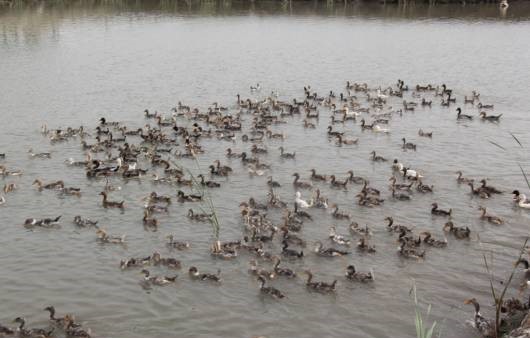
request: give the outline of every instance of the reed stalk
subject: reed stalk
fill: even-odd
[[[413,284],[410,293],[413,299],[415,307],[415,325],[417,338],[432,338],[434,334],[435,330],[437,326],[437,322],[435,320],[432,324],[429,329],[426,324],[429,317],[431,309],[431,305],[428,306],[425,320],[424,320],[419,304],[417,296],[417,291],[415,282],[413,280]],[[438,337],[441,337],[441,332],[442,331],[438,330]]]

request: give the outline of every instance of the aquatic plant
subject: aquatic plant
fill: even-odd
[[[427,313],[424,322],[424,318],[421,311],[417,296],[417,291],[415,282],[414,281],[411,289],[410,293],[413,299],[415,307],[415,325],[417,338],[432,338],[437,327],[437,323],[435,320],[432,324],[429,329],[425,322],[428,320],[430,313],[431,309],[431,305],[429,304],[427,309]],[[438,338],[441,337],[441,330],[438,330]]]

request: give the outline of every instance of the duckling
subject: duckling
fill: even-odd
[[[452,212],[452,209],[449,209],[448,211],[440,209],[438,209],[438,205],[435,201],[435,203],[432,203],[432,207],[431,212],[432,215],[447,216],[451,216]]]
[[[345,236],[341,235],[338,235],[336,232],[336,226],[331,224],[329,234],[329,238],[334,242],[340,245],[350,246],[350,240],[346,239]]]
[[[480,189],[481,189],[485,191],[490,194],[500,194],[504,193],[502,191],[495,188],[496,187],[488,186],[486,180],[484,179],[483,178],[480,182],[482,185]]]
[[[352,281],[356,281],[364,283],[371,282],[375,281],[374,280],[374,275],[372,271],[366,273],[362,272],[357,272],[354,265],[349,265],[346,269],[346,273],[345,275],[348,280]]]
[[[168,239],[168,243],[166,243],[166,246],[170,248],[180,250],[184,250],[190,248],[190,244],[189,242],[179,241],[175,241],[173,235],[168,235],[166,238]]]
[[[265,295],[269,295],[274,298],[278,299],[282,299],[286,296],[279,290],[273,287],[266,287],[265,285],[266,281],[261,275],[259,276],[258,277],[258,281],[261,283],[260,288],[260,293],[264,294]]]
[[[471,233],[470,229],[466,226],[467,227],[456,227],[453,222],[449,221],[443,227],[443,231],[447,232],[447,231],[454,235],[457,239],[461,239],[470,238],[470,233]]]
[[[481,112],[479,115],[483,121],[495,122],[499,122],[503,114],[497,115],[487,115],[486,112]]]
[[[145,269],[144,269],[140,272],[145,275],[144,276],[144,281],[154,285],[162,286],[168,284],[173,283],[176,281],[177,275],[170,277],[166,276],[162,277],[158,276],[151,276],[149,271]]]
[[[463,115],[460,107],[459,107],[455,110],[457,110],[457,120],[465,119],[470,120],[474,119],[473,118],[473,116],[464,114]]]
[[[374,151],[373,150],[370,154],[373,156],[371,157],[372,161],[377,162],[386,162],[387,160],[387,159],[381,156],[376,155],[376,152]]]
[[[287,268],[279,267],[279,266],[281,262],[280,258],[278,256],[275,256],[273,257],[274,261],[274,274],[279,276],[283,276],[289,278],[294,278],[296,277],[296,273],[292,270]]]
[[[475,309],[474,320],[474,326],[480,333],[484,338],[492,338],[497,337],[495,326],[494,322],[485,318],[480,314],[480,306],[476,299],[472,298],[473,299],[468,299],[464,301],[464,304],[473,304]]]
[[[331,207],[333,208],[332,215],[333,218],[338,219],[350,219],[350,215],[346,213],[342,213],[338,211],[339,209],[337,204],[333,204]]]
[[[177,196],[178,202],[184,203],[182,202],[193,202],[202,201],[202,196],[200,195],[196,195],[192,194],[188,195],[185,195],[183,191],[179,190],[177,193]]]
[[[24,226],[28,228],[35,226],[47,227],[51,227],[55,226],[59,224],[59,221],[62,216],[61,215],[57,217],[52,219],[53,218],[47,218],[38,220],[34,218],[26,219],[24,223]]]
[[[317,174],[315,169],[312,169],[310,170],[311,174],[310,178],[313,180],[320,181],[327,181],[327,177],[324,175]]]
[[[365,235],[358,240],[357,247],[357,249],[362,252],[371,253],[375,253],[376,251],[375,245],[370,245],[367,237]]]
[[[447,246],[447,239],[442,240],[444,241],[434,239],[429,231],[425,231],[420,233],[420,239],[423,235],[423,243],[424,243],[430,246],[438,248],[442,248]]]
[[[103,198],[102,204],[104,208],[115,208],[124,209],[124,201],[118,202],[112,201],[108,201],[107,193],[103,191],[99,194],[104,197]]]
[[[402,193],[396,193],[396,192],[395,188],[392,188],[392,197],[397,200],[406,201],[407,201],[411,199],[410,195]]]
[[[217,282],[217,283],[221,282],[220,271],[221,273],[220,269],[217,270],[217,274],[201,273],[200,274],[197,268],[193,266],[192,265],[189,269],[189,274],[192,279],[199,279],[203,281],[210,281]]]
[[[291,175],[295,177],[293,184],[296,188],[304,189],[308,189],[312,188],[312,184],[308,182],[299,181],[300,177],[301,176],[297,173],[293,173],[295,174]]]
[[[58,181],[52,182],[44,185],[40,179],[36,179],[33,183],[32,185],[37,185],[39,191],[41,191],[44,189],[52,190],[56,190],[64,188],[64,182],[60,180]]]
[[[388,222],[387,227],[387,228],[389,232],[396,232],[403,233],[401,232],[411,233],[412,231],[412,229],[406,226],[397,224],[394,224],[394,222],[393,218],[389,216],[384,219]]]
[[[282,242],[283,247],[282,248],[282,255],[287,256],[285,257],[303,258],[304,254],[303,255],[303,251],[298,252],[294,250],[288,248],[288,241],[284,239]]]
[[[407,149],[413,150],[416,151],[417,147],[414,143],[406,142],[406,139],[404,138],[402,138],[403,143],[402,148],[406,150]]]
[[[487,211],[485,207],[479,206],[479,210],[483,212],[482,213],[480,217],[480,219],[485,220],[493,224],[500,225],[504,224],[504,221],[499,217],[493,215],[487,214]]]
[[[475,189],[472,181],[467,184],[470,186],[471,192],[472,195],[476,195],[480,197],[480,198],[487,199],[491,196],[486,190],[479,188]]]
[[[421,129],[419,129],[418,134],[419,136],[424,137],[432,138],[433,134],[432,130],[431,132],[425,132]]]
[[[290,153],[288,153],[284,152],[284,148],[283,147],[279,147],[280,153],[281,151],[280,157],[286,159],[294,159],[296,155],[296,152]]]
[[[43,338],[53,337],[52,336],[54,329],[47,331],[43,329],[28,329],[24,328],[25,324],[25,318],[21,317],[16,317],[18,318],[15,318],[14,322],[19,324],[19,326],[17,330],[19,336],[22,337]]]
[[[335,292],[336,290],[336,286],[337,280],[335,280],[331,283],[321,282],[314,282],[312,281],[313,277],[313,275],[311,271],[310,270],[306,270],[303,272],[307,275],[306,286],[309,290],[325,293]]]
[[[204,175],[200,174],[196,177],[199,178],[200,178],[200,184],[209,188],[219,188],[221,185],[219,183],[212,181],[205,181]]]
[[[51,153],[47,152],[37,153],[33,153],[33,149],[31,147],[28,151],[28,152],[32,158],[50,159],[51,157]]]
[[[352,182],[356,184],[362,184],[367,183],[367,180],[364,178],[359,176],[355,176],[353,170],[350,170],[346,173],[349,174],[347,181]]]

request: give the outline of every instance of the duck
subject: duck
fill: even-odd
[[[470,120],[474,119],[473,118],[473,116],[464,114],[462,114],[462,111],[460,107],[459,107],[456,109],[457,113],[457,120],[465,119]]]
[[[282,276],[290,279],[293,278],[297,277],[297,276],[296,272],[292,270],[287,268],[279,267],[279,266],[281,262],[280,257],[276,256],[273,257],[274,265],[274,274],[278,276]]]
[[[7,183],[9,184],[5,184],[3,188],[4,193],[6,193],[6,194],[14,191],[18,188],[16,184],[14,183]]]
[[[364,178],[359,176],[355,176],[353,170],[350,170],[346,173],[350,176],[347,177],[347,181],[352,182],[356,184],[363,184],[367,182],[368,181]]]
[[[403,177],[410,179],[414,179],[417,180],[424,177],[421,175],[415,170],[409,169],[411,168],[404,167],[402,170],[403,174]]]
[[[188,242],[182,241],[178,241],[174,240],[174,236],[173,235],[169,235],[165,237],[168,239],[168,243],[166,243],[166,246],[173,249],[182,250],[190,248],[190,243]]]
[[[330,186],[334,188],[340,188],[347,189],[347,186],[348,180],[340,181],[336,179],[335,175],[331,175],[330,178]]]
[[[490,223],[498,225],[500,225],[504,224],[504,221],[499,217],[492,215],[488,214],[486,208],[482,206],[479,206],[479,210],[483,212],[482,213],[479,219],[486,220]]]
[[[257,276],[261,276],[269,279],[273,279],[277,276],[276,275],[273,271],[269,271],[265,269],[259,268],[255,259],[251,259],[249,262],[250,267],[249,270],[250,273]]]
[[[426,132],[421,129],[419,129],[418,134],[419,136],[424,137],[432,138],[433,134],[432,130],[431,132]]]
[[[115,208],[124,209],[124,201],[117,202],[113,201],[108,201],[108,197],[106,192],[102,191],[104,192],[100,192],[100,195],[104,197],[103,198],[102,204],[104,208]]]
[[[191,209],[188,209],[187,217],[192,220],[199,221],[207,221],[213,216],[212,214],[202,213],[197,213],[193,211],[193,209],[189,208]]]
[[[346,269],[346,273],[345,275],[347,279],[351,281],[355,281],[363,283],[373,282],[375,280],[374,275],[372,271],[368,272],[360,272],[356,271],[356,269],[354,265],[349,265]]]
[[[317,174],[315,169],[312,169],[310,170],[311,174],[310,178],[313,180],[318,181],[327,181],[327,177],[328,176],[324,175]]]
[[[484,190],[485,191],[490,194],[500,194],[504,193],[502,191],[491,186],[488,186],[486,181],[487,180],[483,179],[479,182],[482,184],[480,189]]]
[[[514,195],[513,199],[515,202],[519,202],[528,203],[528,200],[525,194],[520,192],[519,190],[513,190],[512,193]]]
[[[330,207],[333,208],[332,215],[333,218],[338,219],[350,219],[350,215],[346,213],[339,212],[339,208],[337,204],[330,205],[332,206]]]
[[[423,183],[421,179],[422,178],[418,179],[417,184],[416,190],[419,192],[424,193],[432,193],[434,188],[434,186],[433,185],[429,186],[424,184]]]
[[[192,279],[198,279],[204,281],[210,281],[218,283],[222,281],[221,280],[220,273],[221,273],[220,269],[217,270],[217,274],[203,273],[199,273],[198,269],[194,266],[189,267],[189,274]]]
[[[311,271],[310,270],[306,270],[303,272],[307,275],[306,286],[309,290],[324,293],[328,293],[335,292],[336,288],[337,280],[335,280],[331,283],[321,282],[314,282],[313,279],[313,275]]]
[[[388,180],[391,182],[392,182],[390,187],[393,191],[394,189],[401,190],[411,191],[411,186],[412,188],[413,183],[407,184],[396,184],[397,179],[393,176]]]
[[[358,144],[359,139],[358,138],[354,139],[343,139],[342,135],[337,135],[337,145],[353,145]]]
[[[475,189],[474,186],[473,182],[469,182],[468,185],[469,185],[471,190],[471,194],[474,195],[481,197],[479,198],[487,199],[491,196],[489,192],[484,189],[480,188]]]
[[[420,238],[422,238],[423,236],[422,242],[430,246],[438,248],[442,248],[447,246],[447,239],[442,240],[438,240],[434,239],[429,231],[425,231],[420,233]]]
[[[255,143],[251,148],[251,153],[256,154],[264,154],[268,153],[267,149],[263,148],[259,148]]]
[[[404,138],[402,138],[402,142],[403,142],[402,148],[406,150],[407,149],[413,150],[415,151],[417,150],[417,146],[414,143],[406,142],[406,139]]]
[[[516,203],[517,201],[517,205],[521,208],[528,209],[530,209],[530,202],[527,201],[523,194],[520,194],[517,198]]]
[[[65,318],[56,318],[55,315],[56,311],[54,307],[55,306],[48,306],[43,310],[49,312],[49,321],[54,325],[58,327],[64,327],[65,325]]]
[[[282,227],[281,229],[282,235],[283,233],[282,239],[283,237],[282,244],[285,240],[286,243],[296,245],[303,247],[307,246],[306,245],[306,242],[301,238],[294,234],[290,233],[288,228],[286,227]]]
[[[329,238],[334,242],[340,245],[350,246],[350,240],[348,239],[346,239],[346,237],[342,235],[338,235],[336,232],[336,227],[337,226],[334,225],[330,226],[329,234]]]
[[[364,130],[373,130],[374,126],[373,124],[368,125],[368,123],[367,125],[365,119],[362,119],[361,122],[361,129]]]
[[[56,190],[64,188],[64,183],[62,180],[51,182],[47,184],[45,184],[39,179],[35,179],[32,185],[37,185],[39,191],[42,191],[43,189],[52,190]]]
[[[33,149],[31,147],[28,151],[28,152],[32,158],[50,159],[51,157],[51,153],[47,152],[37,153],[33,153]]]
[[[226,151],[226,156],[229,158],[240,158],[242,157],[242,153],[234,153],[231,148],[227,148]]]
[[[310,208],[312,205],[312,201],[309,203],[301,198],[301,192],[299,191],[297,191],[295,195],[295,203],[298,207],[303,208]]]
[[[58,225],[60,220],[62,216],[61,215],[55,218],[46,218],[38,220],[39,219],[32,218],[26,219],[24,223],[24,226],[28,228],[31,227],[35,226],[46,227],[52,227]]]
[[[469,239],[470,237],[471,231],[468,226],[464,227],[459,227],[455,226],[453,222],[449,221],[443,226],[443,231],[448,232],[452,234],[458,239]]]
[[[260,285],[260,293],[264,295],[268,295],[276,299],[281,299],[285,298],[285,295],[279,290],[273,287],[269,287],[265,286],[266,280],[260,275],[259,274],[258,279],[258,280],[261,284]]]
[[[474,322],[474,326],[480,333],[484,338],[493,338],[497,337],[495,326],[494,322],[483,317],[480,312],[480,306],[475,298],[473,298],[464,300],[464,304],[471,304],[475,307]]]
[[[480,101],[477,106],[480,109],[493,109],[494,107],[494,105],[492,104],[482,104]]]
[[[297,173],[293,173],[295,174],[291,175],[295,177],[293,184],[296,188],[304,189],[308,189],[312,188],[312,184],[308,182],[299,181],[300,177],[301,176]]]
[[[119,236],[112,236],[108,235],[106,231],[103,229],[98,228],[96,231],[96,235],[97,235],[99,241],[103,243],[118,244],[125,244],[125,235]]]
[[[388,134],[390,133],[390,129],[381,127],[381,126],[377,124],[373,126],[372,131],[378,133],[383,133]]]
[[[173,276],[174,277],[162,276],[164,277],[156,276],[151,276],[149,271],[146,269],[142,269],[141,273],[144,275],[144,281],[154,285],[162,286],[168,284],[173,283],[176,281],[177,275]]]
[[[404,201],[406,201],[411,200],[411,196],[407,194],[403,193],[396,193],[396,192],[395,188],[392,188],[392,197],[397,200]]]
[[[458,171],[455,173],[459,175],[458,176],[456,179],[458,183],[465,183],[463,184],[473,183],[474,181],[474,179],[470,179],[470,178],[463,177],[463,175],[462,171]]]
[[[75,323],[73,316],[69,315],[65,315],[65,332],[67,337],[86,338],[91,338],[91,330],[89,329],[83,329],[79,324]]]
[[[193,202],[202,201],[202,196],[200,195],[193,195],[195,194],[186,195],[183,191],[179,190],[178,189],[177,196],[177,200],[182,203],[185,202]]]
[[[46,338],[51,337],[54,331],[53,327],[51,330],[47,331],[43,329],[28,329],[24,328],[26,321],[24,317],[18,317],[16,318],[15,318],[14,322],[19,324],[19,327],[17,329],[18,335],[21,337],[42,338]]]
[[[389,216],[384,219],[388,222],[387,227],[387,228],[389,232],[397,232],[401,233],[402,232],[411,233],[412,231],[412,229],[408,227],[403,225],[395,224],[394,223],[393,217],[392,217]]]
[[[282,146],[278,148],[280,151],[280,157],[286,159],[294,159],[296,155],[296,152],[290,153],[285,152],[283,146]]]
[[[376,251],[375,245],[370,245],[367,237],[365,235],[358,240],[357,247],[357,249],[362,252],[371,253],[375,253]]]
[[[0,324],[0,334],[2,337],[6,336],[10,336],[15,334],[16,332],[15,330],[7,327]]]
[[[201,179],[199,183],[203,186],[210,188],[219,188],[221,185],[219,183],[212,181],[205,181],[204,175],[200,174],[196,177]]]
[[[408,258],[421,259],[425,257],[425,251],[408,245],[408,241],[404,238],[399,238],[400,245],[398,248],[398,253],[402,256],[406,258]]]
[[[157,219],[153,218],[148,218],[149,214],[148,210],[144,210],[144,215],[142,220],[145,227],[152,228],[157,228],[159,224],[159,222]]]
[[[368,237],[372,235],[372,233],[369,228],[368,226],[362,227],[361,228],[357,222],[353,222],[349,224],[349,229],[352,234],[355,234]]]
[[[304,256],[303,251],[301,251],[299,252],[288,248],[289,243],[288,242],[285,238],[282,242],[282,255],[286,256],[287,257],[301,258]]]
[[[271,188],[277,188],[281,187],[281,184],[279,182],[275,181],[274,181],[272,176],[268,176],[267,185]]]
[[[495,122],[499,122],[503,114],[497,115],[487,115],[484,111],[479,114],[482,120],[486,121]]]
[[[438,209],[438,205],[435,201],[434,203],[432,203],[431,213],[432,215],[445,216],[451,216],[452,212],[452,208],[447,211],[448,210]]]
[[[370,154],[373,156],[371,157],[372,161],[377,162],[386,162],[387,160],[387,159],[381,156],[376,155],[376,152],[374,151],[373,150]]]

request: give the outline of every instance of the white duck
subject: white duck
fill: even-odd
[[[248,171],[250,175],[261,176],[263,176],[266,172],[265,170],[257,169],[255,165],[249,164],[248,167]]]
[[[388,95],[386,95],[382,94],[381,89],[378,89],[377,92],[377,97],[380,99],[387,99],[388,97]]]
[[[408,177],[419,179],[417,178],[422,178],[424,177],[417,172],[417,171],[407,168],[404,168],[400,171],[403,172],[405,177],[410,178]]]
[[[396,171],[400,171],[400,172],[402,171],[404,167],[402,163],[398,162],[397,158],[396,160],[395,158],[392,165],[392,169]]]
[[[390,129],[386,128],[382,128],[382,127],[378,125],[374,125],[376,126],[372,126],[374,127],[372,128],[373,132],[380,133],[386,133],[386,134],[390,133]]]
[[[350,113],[348,106],[344,107],[344,113],[346,117],[349,117],[354,118],[361,115],[361,113],[356,111],[351,111]]]
[[[296,193],[295,202],[296,203],[298,207],[303,208],[308,208],[312,206],[312,201],[309,203],[301,198],[301,194],[298,190]]]
[[[517,205],[522,208],[529,209],[530,209],[530,202],[526,201],[523,197],[525,196],[523,195],[525,194],[520,194],[518,198],[517,199]]]

